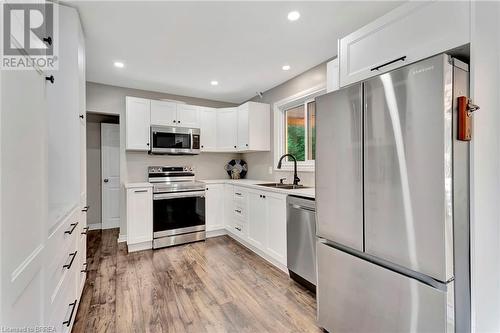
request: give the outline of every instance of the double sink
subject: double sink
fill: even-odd
[[[302,185],[287,184],[279,183],[264,183],[262,184],[257,184],[255,185],[266,187],[272,187],[280,189],[301,189],[308,188]]]

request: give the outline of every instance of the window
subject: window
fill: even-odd
[[[284,111],[285,115],[285,152],[294,155],[298,161],[310,161],[315,159],[315,140],[316,136],[315,129],[315,101],[309,101],[300,105],[289,108]],[[288,162],[293,159],[288,158]]]
[[[298,169],[302,171],[314,171],[314,163],[316,156],[316,110],[315,97],[324,92],[323,87],[293,96],[279,102],[274,105],[275,115],[275,141],[275,165],[283,154],[292,154],[297,158],[298,164]],[[283,169],[290,171],[293,167],[292,159],[288,158],[283,164]]]

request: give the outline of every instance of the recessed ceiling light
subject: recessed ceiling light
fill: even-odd
[[[123,62],[115,61],[114,64],[115,67],[120,68],[124,68],[124,64]]]
[[[300,13],[297,11],[292,11],[288,13],[288,20],[293,21],[295,21],[299,19],[300,17]]]
[[[213,86],[217,86],[219,84],[218,81],[214,80],[213,80],[209,83]]]
[[[291,68],[290,65],[283,65],[282,68],[282,70],[287,71]]]

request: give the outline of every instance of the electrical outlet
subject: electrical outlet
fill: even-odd
[[[268,171],[269,174],[273,174],[273,167],[271,166],[269,166]]]

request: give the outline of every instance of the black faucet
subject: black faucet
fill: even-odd
[[[293,185],[298,185],[300,178],[298,178],[297,173],[297,161],[295,157],[291,154],[284,154],[284,155],[280,157],[277,167],[279,169],[281,169],[282,165],[282,160],[287,156],[292,158],[294,162],[294,178]]]

